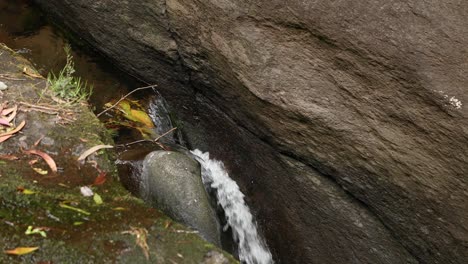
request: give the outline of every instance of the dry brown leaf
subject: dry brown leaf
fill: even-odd
[[[15,106],[10,108],[4,109],[3,109],[0,111],[1,115],[6,116],[12,113],[12,112],[16,112],[18,107],[17,106],[16,104]]]
[[[45,78],[32,69],[28,67],[24,67],[23,70],[23,74],[24,74],[31,77],[35,78],[39,78],[43,79]]]
[[[27,150],[23,153],[37,155],[43,158],[44,160],[48,165],[52,171],[53,172],[57,172],[57,167],[55,162],[48,154],[38,150]]]
[[[81,162],[85,160],[88,156],[97,151],[101,149],[112,148],[114,147],[110,145],[97,145],[85,151],[79,156],[78,161]]]
[[[18,160],[19,158],[17,156],[11,155],[0,155],[0,159],[5,160],[10,160],[10,161],[14,160]]]
[[[11,137],[11,136],[19,131],[25,126],[26,122],[23,120],[16,128],[10,131],[0,134],[0,143],[5,141]]]
[[[0,143],[5,141],[12,137],[14,135],[7,135],[3,136],[0,136]]]
[[[1,115],[5,117],[5,118],[8,122],[12,122],[14,118],[15,118],[17,113],[18,107],[16,104],[14,107],[7,109],[5,109],[3,110]]]

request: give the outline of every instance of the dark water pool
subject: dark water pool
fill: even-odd
[[[28,0],[0,0],[0,42],[5,44],[19,53],[33,63],[33,64],[43,76],[47,76],[50,71],[57,72],[65,65],[66,59],[65,53],[63,49],[67,43],[71,44],[75,64],[76,74],[93,86],[93,91],[90,102],[96,111],[100,111],[105,103],[125,94],[132,88],[140,87],[142,84],[124,74],[105,61],[100,55],[87,48],[78,44],[75,38],[72,44],[63,33],[57,30],[49,24],[46,17]]]

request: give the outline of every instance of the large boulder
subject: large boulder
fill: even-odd
[[[467,191],[468,159],[468,108],[464,105],[468,100],[468,38],[467,1],[454,0],[400,1],[371,0],[361,1],[330,1],[230,0],[204,1],[186,0],[148,1],[35,0],[128,71],[148,81],[179,79],[195,88],[198,100],[215,105],[199,109],[212,109],[210,115],[186,106],[192,97],[177,97],[171,101],[182,118],[196,115],[207,124],[199,136],[191,135],[194,143],[203,137],[209,146],[216,136],[222,137],[227,147],[218,145],[209,149],[216,158],[223,158],[228,151],[238,154],[228,167],[241,181],[248,194],[254,194],[258,216],[270,225],[266,228],[269,242],[284,262],[311,263],[464,263],[468,257],[468,195]],[[185,127],[204,127],[187,117]],[[227,135],[214,131],[223,125]],[[174,92],[167,88],[164,95],[169,96]]]
[[[140,196],[147,202],[165,212],[168,216],[189,226],[199,231],[202,237],[214,244],[220,245],[220,230],[216,214],[212,207],[202,181],[200,164],[190,157],[182,153],[170,151],[154,151],[147,155],[143,162],[143,166],[141,172]]]

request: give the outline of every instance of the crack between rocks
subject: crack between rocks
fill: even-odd
[[[303,164],[321,176],[329,180],[349,197],[350,197],[352,201],[355,201],[358,206],[366,211],[371,218],[382,225],[382,226],[393,239],[396,244],[400,245],[401,249],[405,250],[408,255],[412,257],[415,263],[421,263],[422,260],[412,253],[410,249],[406,247],[402,242],[401,244],[402,239],[394,233],[390,227],[375,213],[371,206],[370,206],[360,199],[338,182],[336,178],[331,175],[324,172],[295,154],[289,151],[284,150],[280,150],[276,148],[276,144],[258,135],[246,126],[238,122],[232,118],[226,113],[217,107],[217,105],[209,98],[202,93],[197,93],[200,95],[208,102],[210,103],[210,107],[215,111],[216,111],[231,122],[244,131],[274,150],[277,154],[283,155],[302,164]]]
[[[321,176],[329,180],[340,189],[360,207],[364,209],[375,221],[379,222],[396,243],[411,256],[416,263],[421,263],[421,260],[411,252],[412,251],[400,242],[402,241],[374,211],[371,206],[370,206],[357,197],[338,182],[336,178],[315,167],[290,151],[283,150],[279,150],[276,148],[276,144],[258,135],[246,126],[232,118],[218,107],[213,101],[194,85],[192,78],[192,74],[193,70],[186,64],[180,50],[180,46],[176,36],[178,34],[173,30],[173,26],[167,9],[167,0],[164,0],[164,15],[167,21],[167,30],[169,33],[171,38],[176,44],[176,48],[178,56],[177,62],[181,65],[182,69],[186,72],[188,78],[185,83],[197,94],[202,96],[209,103],[211,108],[219,113],[238,127],[271,148],[277,153],[287,157],[303,164]],[[318,39],[324,43],[331,46],[336,47],[333,41],[328,39],[323,35],[317,32],[313,32],[301,25],[297,24],[278,24],[278,26],[291,28],[308,32],[312,36]],[[267,22],[271,21],[265,20]]]

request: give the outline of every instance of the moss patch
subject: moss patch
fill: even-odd
[[[112,150],[106,150],[90,156],[85,164],[80,164],[76,159],[84,150],[99,144],[113,144],[110,136],[85,104],[63,107],[43,92],[47,88],[45,79],[22,74],[23,67],[33,68],[30,64],[6,47],[0,45],[0,75],[8,77],[0,80],[9,86],[0,96],[0,101],[20,106],[16,122],[26,121],[26,126],[20,133],[0,144],[0,155],[14,155],[18,160],[0,160],[0,251],[20,247],[39,247],[39,250],[25,256],[12,256],[0,252],[0,263],[180,263],[202,263],[206,253],[213,250],[225,253],[200,238],[189,229],[174,222],[155,209],[147,207],[142,201],[130,195],[121,185],[116,174]],[[92,185],[100,173],[107,174],[105,183],[90,187],[103,198],[104,203],[98,206],[91,197],[83,197],[79,187]],[[24,149],[37,149],[50,155],[55,161],[59,169],[57,173],[53,173],[42,159],[23,153]],[[130,232],[136,228],[147,231],[147,239],[149,258],[147,259],[141,245],[137,243],[135,234]],[[28,226],[38,227],[44,229],[48,237],[43,237],[38,234],[25,235]],[[34,171],[33,167],[49,171],[46,175],[41,175]],[[226,254],[230,262],[236,262],[233,258]],[[35,193],[26,194],[25,189]],[[80,208],[81,212],[69,208]],[[29,164],[37,158],[37,163]]]

